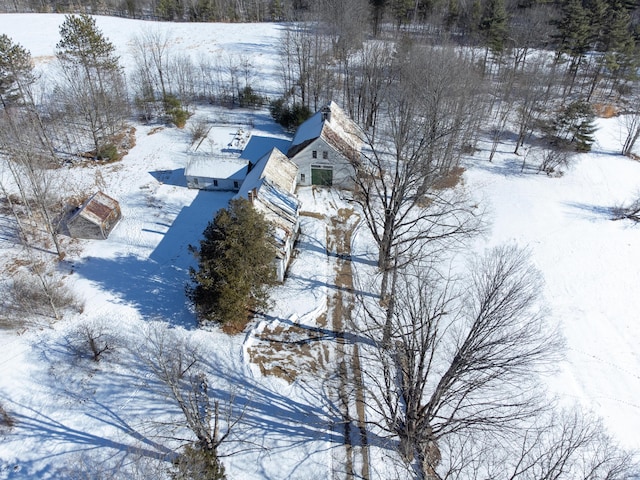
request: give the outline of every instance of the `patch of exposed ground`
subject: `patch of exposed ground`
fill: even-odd
[[[261,333],[256,335],[257,343],[248,349],[251,361],[259,367],[262,375],[272,375],[283,379],[291,383],[301,374],[318,374],[328,362],[330,353],[328,343],[323,341],[328,335],[320,328],[311,328],[295,324],[285,324],[277,321],[275,324],[265,326]]]
[[[327,250],[334,251],[337,256],[335,284],[336,292],[330,302],[330,313],[333,329],[337,334],[336,350],[340,376],[337,388],[344,428],[344,435],[347,458],[345,475],[347,479],[359,478],[370,479],[368,442],[366,433],[363,383],[358,348],[357,344],[349,344],[345,341],[344,333],[351,329],[354,304],[353,293],[353,274],[351,256],[351,246],[353,234],[360,217],[351,209],[343,209],[338,210],[338,217],[331,219],[331,228],[327,230]],[[361,472],[356,471],[358,463],[361,467]],[[351,431],[354,424],[357,431]],[[334,478],[338,472],[333,471]]]
[[[277,321],[265,326],[256,336],[257,342],[248,349],[250,360],[258,366],[262,374],[276,376],[291,383],[299,377],[311,375],[335,378],[334,391],[342,422],[334,427],[337,434],[344,438],[346,457],[333,467],[332,478],[369,478],[368,445],[365,424],[364,396],[358,346],[345,341],[345,332],[351,329],[354,304],[353,293],[353,274],[351,260],[351,244],[354,231],[360,219],[353,209],[341,208],[333,219],[313,212],[302,212],[301,215],[326,221],[326,250],[328,255],[336,257],[334,289],[335,293],[328,298],[327,314],[317,318],[313,326]]]

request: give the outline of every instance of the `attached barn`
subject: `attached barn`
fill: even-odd
[[[362,136],[359,128],[335,102],[330,102],[299,127],[288,150],[287,155],[299,168],[298,179],[298,185],[323,185],[349,189],[354,187],[355,164],[359,162],[362,143]]]
[[[300,230],[299,219],[300,202],[295,194],[297,171],[297,166],[275,147],[260,159],[250,171],[237,196],[249,199],[256,210],[262,213],[273,226],[274,230],[274,238],[277,250],[274,261],[278,280],[283,281],[294,249],[294,245]]]

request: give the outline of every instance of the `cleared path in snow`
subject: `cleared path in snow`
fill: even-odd
[[[344,473],[347,479],[369,479],[369,451],[366,428],[363,384],[358,345],[345,340],[345,332],[352,324],[351,317],[354,305],[353,292],[353,276],[351,260],[351,242],[353,233],[360,219],[351,208],[338,210],[338,216],[331,219],[331,224],[327,231],[327,255],[335,254],[337,258],[335,284],[336,293],[328,300],[328,316],[331,320],[333,329],[336,333],[336,362],[338,366],[337,390],[338,398],[338,407],[343,420],[343,432],[346,450],[346,461],[343,465],[336,462],[332,465],[332,478],[341,478]]]

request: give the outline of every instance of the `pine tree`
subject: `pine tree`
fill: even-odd
[[[587,52],[590,44],[592,31],[590,25],[588,12],[583,8],[581,0],[568,0],[563,4],[561,13],[562,17],[556,24],[558,29],[558,33],[555,37],[558,44],[558,52],[567,54],[573,59],[573,63],[577,64]]]
[[[593,109],[590,104],[584,101],[576,101],[571,103],[561,110],[552,123],[552,133],[551,143],[563,149],[571,148],[578,152],[589,152],[595,140],[593,135],[597,129],[594,122],[595,116]]]
[[[508,32],[507,15],[504,0],[488,0],[485,6],[480,25],[480,30],[485,37],[487,46],[495,56],[502,53],[505,47]]]
[[[66,104],[71,113],[76,115],[89,136],[95,148],[95,154],[99,158],[104,148],[109,146],[111,137],[121,129],[128,114],[127,98],[121,69],[114,45],[107,39],[97,27],[95,19],[85,14],[67,16],[60,28],[61,39],[56,48],[56,54],[61,66],[65,82],[62,96],[66,96]]]
[[[632,33],[631,24],[632,26],[631,16],[629,12],[622,2],[616,2],[608,9],[607,21],[605,51],[605,62],[607,69],[614,78],[616,83],[622,79],[633,77],[636,71],[636,67],[638,63],[637,56],[636,47]]]
[[[190,276],[195,286],[188,288],[188,294],[194,303],[200,319],[217,321],[223,323],[244,324],[250,311],[260,310],[267,306],[269,297],[268,287],[275,283],[275,269],[274,265],[275,251],[272,241],[270,224],[265,220],[263,215],[256,211],[246,199],[231,200],[229,208],[220,210],[206,228],[198,250],[191,248],[198,261],[198,270],[191,269]]]
[[[390,6],[392,14],[398,27],[410,20],[410,14],[413,8],[414,1],[410,0],[393,0]]]
[[[34,83],[34,76],[32,72],[31,58],[30,53],[19,44],[14,44],[10,38],[3,33],[0,37],[0,101],[4,108],[15,102],[20,102],[24,100],[24,94],[23,90],[24,86]]]

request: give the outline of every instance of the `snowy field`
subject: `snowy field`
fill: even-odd
[[[70,273],[66,280],[84,300],[83,313],[52,325],[16,332],[0,331],[0,402],[15,419],[14,429],[0,434],[0,479],[68,479],[76,465],[133,465],[166,454],[158,438],[162,423],[178,416],[174,406],[156,393],[143,364],[146,341],[167,324],[176,337],[188,339],[204,351],[212,386],[222,399],[232,396],[244,414],[233,441],[222,449],[223,455],[244,449],[251,439],[251,449],[223,459],[230,479],[326,479],[342,458],[333,428],[335,412],[321,401],[327,386],[313,373],[292,378],[266,374],[250,359],[260,348],[259,335],[265,328],[291,324],[314,327],[325,312],[335,276],[335,257],[326,254],[326,234],[330,220],[345,204],[336,192],[301,189],[303,234],[286,283],[274,289],[274,308],[242,335],[230,336],[216,330],[195,330],[195,318],[183,294],[190,266],[195,265],[187,245],[197,243],[202,231],[217,210],[226,205],[232,194],[187,190],[183,174],[188,158],[241,145],[247,135],[288,138],[265,111],[232,110],[199,107],[194,118],[205,117],[215,125],[202,152],[191,151],[189,130],[136,125],[136,145],[121,162],[105,166],[64,170],[65,183],[82,192],[97,184],[121,203],[123,218],[107,241],[79,241],[60,266]],[[579,401],[600,417],[622,446],[640,450],[640,243],[640,227],[625,221],[611,221],[609,209],[640,191],[640,163],[618,155],[622,137],[619,119],[599,119],[593,153],[580,155],[568,171],[559,178],[520,172],[521,158],[511,154],[512,146],[505,143],[491,164],[481,151],[466,161],[465,186],[487,209],[487,235],[473,243],[470,257],[490,246],[514,242],[527,249],[546,280],[544,293],[552,323],[559,324],[567,341],[566,359],[548,382],[550,389],[568,402]],[[98,27],[116,45],[126,70],[132,67],[131,37],[147,29],[168,29],[176,47],[197,57],[223,51],[250,56],[259,72],[260,87],[275,91],[278,64],[277,47],[282,25],[162,24],[97,16]],[[43,72],[53,57],[62,15],[0,15],[0,31],[29,49]],[[121,339],[109,358],[97,365],[68,353],[79,323],[90,321],[102,322]],[[363,225],[355,231],[354,254],[367,266],[376,256]],[[313,365],[320,356],[308,351],[307,357],[283,358],[279,369],[287,371],[287,363]],[[15,248],[0,235],[0,255],[6,259]],[[373,460],[372,473],[384,471]],[[322,362],[331,369],[331,353]]]

